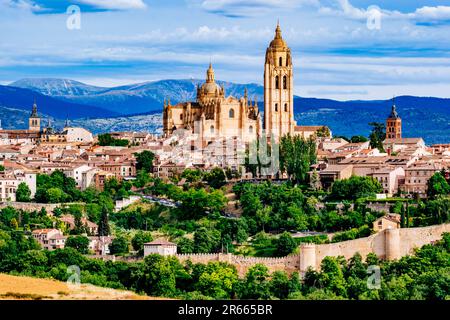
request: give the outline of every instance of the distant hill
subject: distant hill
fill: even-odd
[[[194,101],[196,96],[196,87],[204,80],[165,80],[128,85],[110,88],[98,87],[67,79],[24,79],[13,83],[8,87],[0,86],[0,106],[30,111],[33,97],[37,98],[40,112],[63,120],[69,110],[69,118],[78,119],[75,123],[84,124],[95,132],[101,132],[107,128],[122,129],[133,128],[138,131],[143,130],[155,130],[162,124],[151,114],[161,113],[164,99],[170,99],[172,104],[184,101]],[[294,109],[296,120],[303,125],[328,125],[335,135],[363,135],[368,136],[370,129],[369,122],[384,122],[392,106],[392,100],[354,101],[337,101],[328,99],[306,98],[294,96]],[[422,136],[427,143],[441,143],[450,142],[450,99],[427,97],[399,96],[395,100],[398,111],[403,120],[403,134],[408,137]],[[250,98],[258,100],[261,111],[263,111],[263,86],[256,84],[241,84],[219,81],[217,82],[225,87],[226,95],[242,96],[246,87]],[[91,121],[84,118],[96,118]],[[152,116],[146,117],[146,113]]]
[[[113,111],[106,110],[100,107],[84,104],[79,104],[45,95],[38,92],[27,89],[9,86],[0,86],[0,106],[17,109],[31,111],[34,99],[37,103],[39,113],[50,115],[57,118],[66,118],[68,115],[71,119],[91,117],[101,117],[118,115]]]

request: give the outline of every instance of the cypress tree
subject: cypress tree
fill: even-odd
[[[108,236],[110,233],[109,223],[108,214],[108,210],[105,205],[102,208],[101,215],[99,223],[98,232],[99,236]]]

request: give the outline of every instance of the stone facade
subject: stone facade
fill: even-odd
[[[264,127],[267,134],[273,134],[275,140],[279,140],[284,135],[289,134],[293,135],[295,130],[296,124],[294,117],[294,102],[293,93],[294,89],[293,74],[293,68],[291,51],[282,37],[280,25],[277,25],[275,36],[266,51],[266,56],[264,74]]]
[[[206,81],[202,86],[197,88],[197,98],[195,102],[188,102],[171,105],[170,101],[164,103],[163,120],[163,131],[166,136],[170,136],[175,130],[183,129],[188,130],[197,135],[202,142],[206,144],[219,138],[226,138],[239,137],[241,141],[248,142],[255,140],[260,132],[260,116],[256,101],[253,105],[246,92],[240,99],[232,96],[226,97],[224,86],[216,85],[214,71],[210,63],[207,73]]]

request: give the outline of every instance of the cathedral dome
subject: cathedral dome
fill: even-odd
[[[201,87],[202,92],[207,93],[205,94],[212,93],[216,93],[216,90],[220,90],[220,87],[215,83],[204,83]]]
[[[287,47],[287,43],[283,40],[281,33],[281,29],[278,23],[277,25],[274,39],[271,41],[270,46],[272,48],[285,48]]]
[[[214,94],[218,91],[219,91],[219,93],[221,88],[215,83],[214,72],[213,68],[211,63],[207,71],[207,76],[206,81],[201,87],[201,91],[205,94]]]

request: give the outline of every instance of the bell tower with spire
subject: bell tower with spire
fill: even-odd
[[[35,100],[32,108],[32,112],[29,118],[29,130],[38,132],[41,130],[40,123],[40,118],[37,111],[37,105]]]
[[[280,26],[278,22],[275,32],[275,36],[266,51],[265,67],[264,72],[264,128],[267,135],[273,134],[276,141],[288,133],[293,135],[296,124],[294,118],[293,79],[293,69],[291,51],[286,42],[283,40]]]
[[[402,121],[396,110],[395,100],[394,96],[391,112],[386,121],[386,138],[389,139],[401,139],[402,137]]]

